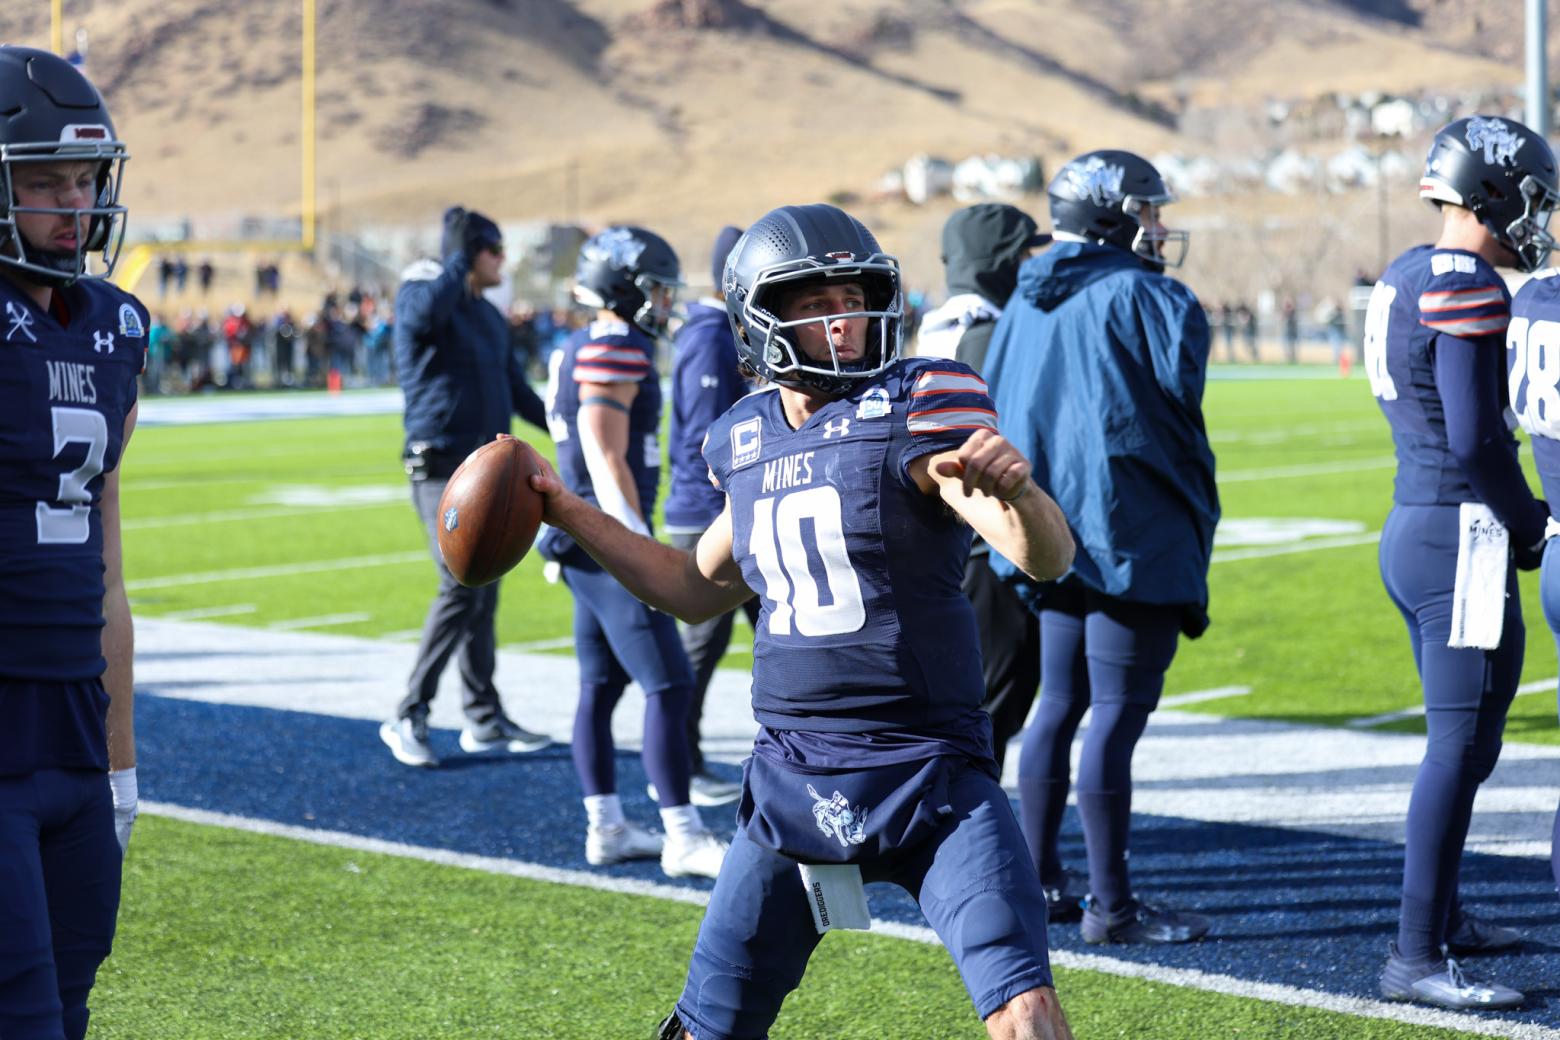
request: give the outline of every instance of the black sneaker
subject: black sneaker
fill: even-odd
[[[1123,910],[1114,914],[1105,913],[1091,895],[1083,902],[1081,931],[1083,939],[1090,944],[1115,943],[1149,943],[1162,944],[1190,942],[1202,938],[1212,925],[1210,919],[1203,915],[1155,907],[1136,899]]]
[[[1471,914],[1463,913],[1456,925],[1447,936],[1446,945],[1448,952],[1459,955],[1470,955],[1508,950],[1522,945],[1524,938],[1521,932],[1512,928],[1495,924]]]
[[[1047,903],[1049,923],[1071,923],[1079,920],[1083,914],[1083,902],[1088,895],[1086,880],[1072,871],[1064,871],[1060,883],[1056,885],[1042,884]]]
[[[1380,993],[1388,1000],[1416,1002],[1454,1010],[1497,1010],[1520,1006],[1526,1000],[1523,993],[1493,982],[1480,982],[1465,975],[1455,960],[1450,958],[1437,958],[1415,961],[1402,957],[1394,942],[1389,947],[1389,957],[1379,979]]]

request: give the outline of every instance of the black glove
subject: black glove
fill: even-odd
[[[1548,538],[1541,537],[1536,544],[1526,547],[1513,546],[1512,550],[1514,561],[1518,569],[1524,571],[1537,570],[1541,565]],[[1538,499],[1537,503],[1541,508],[1546,516],[1550,515],[1548,506],[1546,501]]]

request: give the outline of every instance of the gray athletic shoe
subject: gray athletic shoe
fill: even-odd
[[[690,778],[690,803],[699,807],[715,807],[735,802],[741,795],[742,787],[740,783],[727,781],[708,773],[695,773]],[[659,802],[656,786],[652,783],[645,788],[652,801]]]
[[[509,753],[529,753],[541,750],[551,745],[552,739],[547,735],[527,730],[505,717],[501,717],[481,727],[473,727],[468,724],[462,731],[459,741],[462,750],[472,754],[495,750],[503,750]]]
[[[1410,1001],[1455,1010],[1490,1010],[1515,1008],[1525,1001],[1524,994],[1494,982],[1481,982],[1465,975],[1456,960],[1449,958],[1412,961],[1399,955],[1396,943],[1389,946],[1389,957],[1380,977],[1380,992],[1387,1000]]]
[[[379,728],[380,737],[398,761],[408,766],[433,768],[440,764],[433,753],[429,740],[427,718],[399,718],[384,721]]]
[[[1135,899],[1124,909],[1115,914],[1107,914],[1090,895],[1084,902],[1081,923],[1081,935],[1084,941],[1091,944],[1116,943],[1166,944],[1190,942],[1202,938],[1209,930],[1212,921],[1204,915],[1154,906]]]
[[[1470,914],[1464,913],[1445,941],[1449,953],[1463,956],[1507,950],[1523,945],[1524,935],[1516,929],[1496,924]]]

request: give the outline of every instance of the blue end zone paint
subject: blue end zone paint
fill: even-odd
[[[567,746],[525,756],[468,756],[457,750],[454,733],[434,731],[434,748],[445,764],[440,770],[412,770],[395,763],[378,739],[375,723],[302,713],[211,704],[152,696],[136,700],[142,794],[150,800],[405,843],[708,890],[712,881],[670,881],[653,861],[590,869],[583,859],[584,814]],[[1077,924],[1051,927],[1053,947],[1106,953],[1117,958],[1374,999],[1376,978],[1395,930],[1402,852],[1396,845],[1284,829],[1208,823],[1172,817],[1137,816],[1134,831],[1134,879],[1142,897],[1211,914],[1215,927],[1209,940],[1183,947],[1090,947],[1082,943]],[[1511,1017],[1552,1026],[1560,1022],[1560,908],[1548,862],[1472,855],[1464,859],[1461,890],[1468,906],[1529,936],[1522,954],[1469,960],[1469,969],[1527,992],[1529,1006]],[[632,820],[659,825],[637,754],[618,760],[619,791]],[[871,885],[868,898],[875,918],[924,925],[915,903],[893,885]],[[1070,814],[1063,831],[1063,857],[1081,870],[1085,854],[1076,819]],[[735,811],[728,807],[702,811],[712,826],[729,836]]]

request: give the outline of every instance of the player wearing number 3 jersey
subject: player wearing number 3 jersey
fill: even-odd
[[[1380,570],[1389,595],[1405,619],[1426,705],[1427,748],[1412,790],[1406,830],[1404,880],[1398,932],[1379,983],[1383,996],[1460,1009],[1515,1007],[1524,995],[1503,985],[1473,982],[1446,954],[1476,954],[1519,945],[1521,934],[1466,913],[1458,899],[1458,870],[1476,793],[1497,763],[1505,717],[1519,681],[1525,636],[1514,569],[1538,566],[1548,509],[1528,489],[1503,414],[1509,402],[1502,344],[1509,320],[1509,295],[1494,265],[1534,270],[1554,245],[1545,228],[1558,200],[1555,159],[1543,138],[1511,120],[1477,116],[1453,122],[1435,135],[1419,192],[1441,210],[1442,232],[1435,245],[1414,247],[1395,260],[1374,288],[1367,315],[1366,364],[1372,390],[1392,429],[1398,465],[1392,506],[1380,542]]]
[[[863,881],[893,881],[910,891],[947,946],[992,1037],[1071,1037],[1051,983],[1044,896],[992,759],[976,632],[960,583],[973,528],[1037,579],[1059,576],[1072,560],[1072,540],[1056,505],[1029,479],[1029,462],[997,432],[994,410],[982,379],[959,362],[898,359],[903,308],[897,263],[859,222],[832,206],[775,209],[752,225],[730,253],[722,285],[742,360],[773,387],[738,403],[710,428],[704,454],[726,507],[690,554],[641,537],[565,490],[551,473],[532,480],[547,496],[547,515],[642,600],[692,622],[729,610],[756,592],[760,598],[752,697],[760,731],[745,771],[737,828],[700,931],[683,995],[658,1036],[710,1040],[764,1038],[825,930],[864,924]]]
[[[131,621],[121,568],[118,466],[134,426],[138,378],[146,349],[147,313],[138,301],[88,271],[89,255],[106,275],[120,246],[125,212],[117,199],[124,154],[100,96],[73,66],[48,52],[0,45],[0,1036],[8,1040],[78,1040],[87,1032],[87,997],[114,935],[123,852],[135,813],[134,748],[131,724]]]

